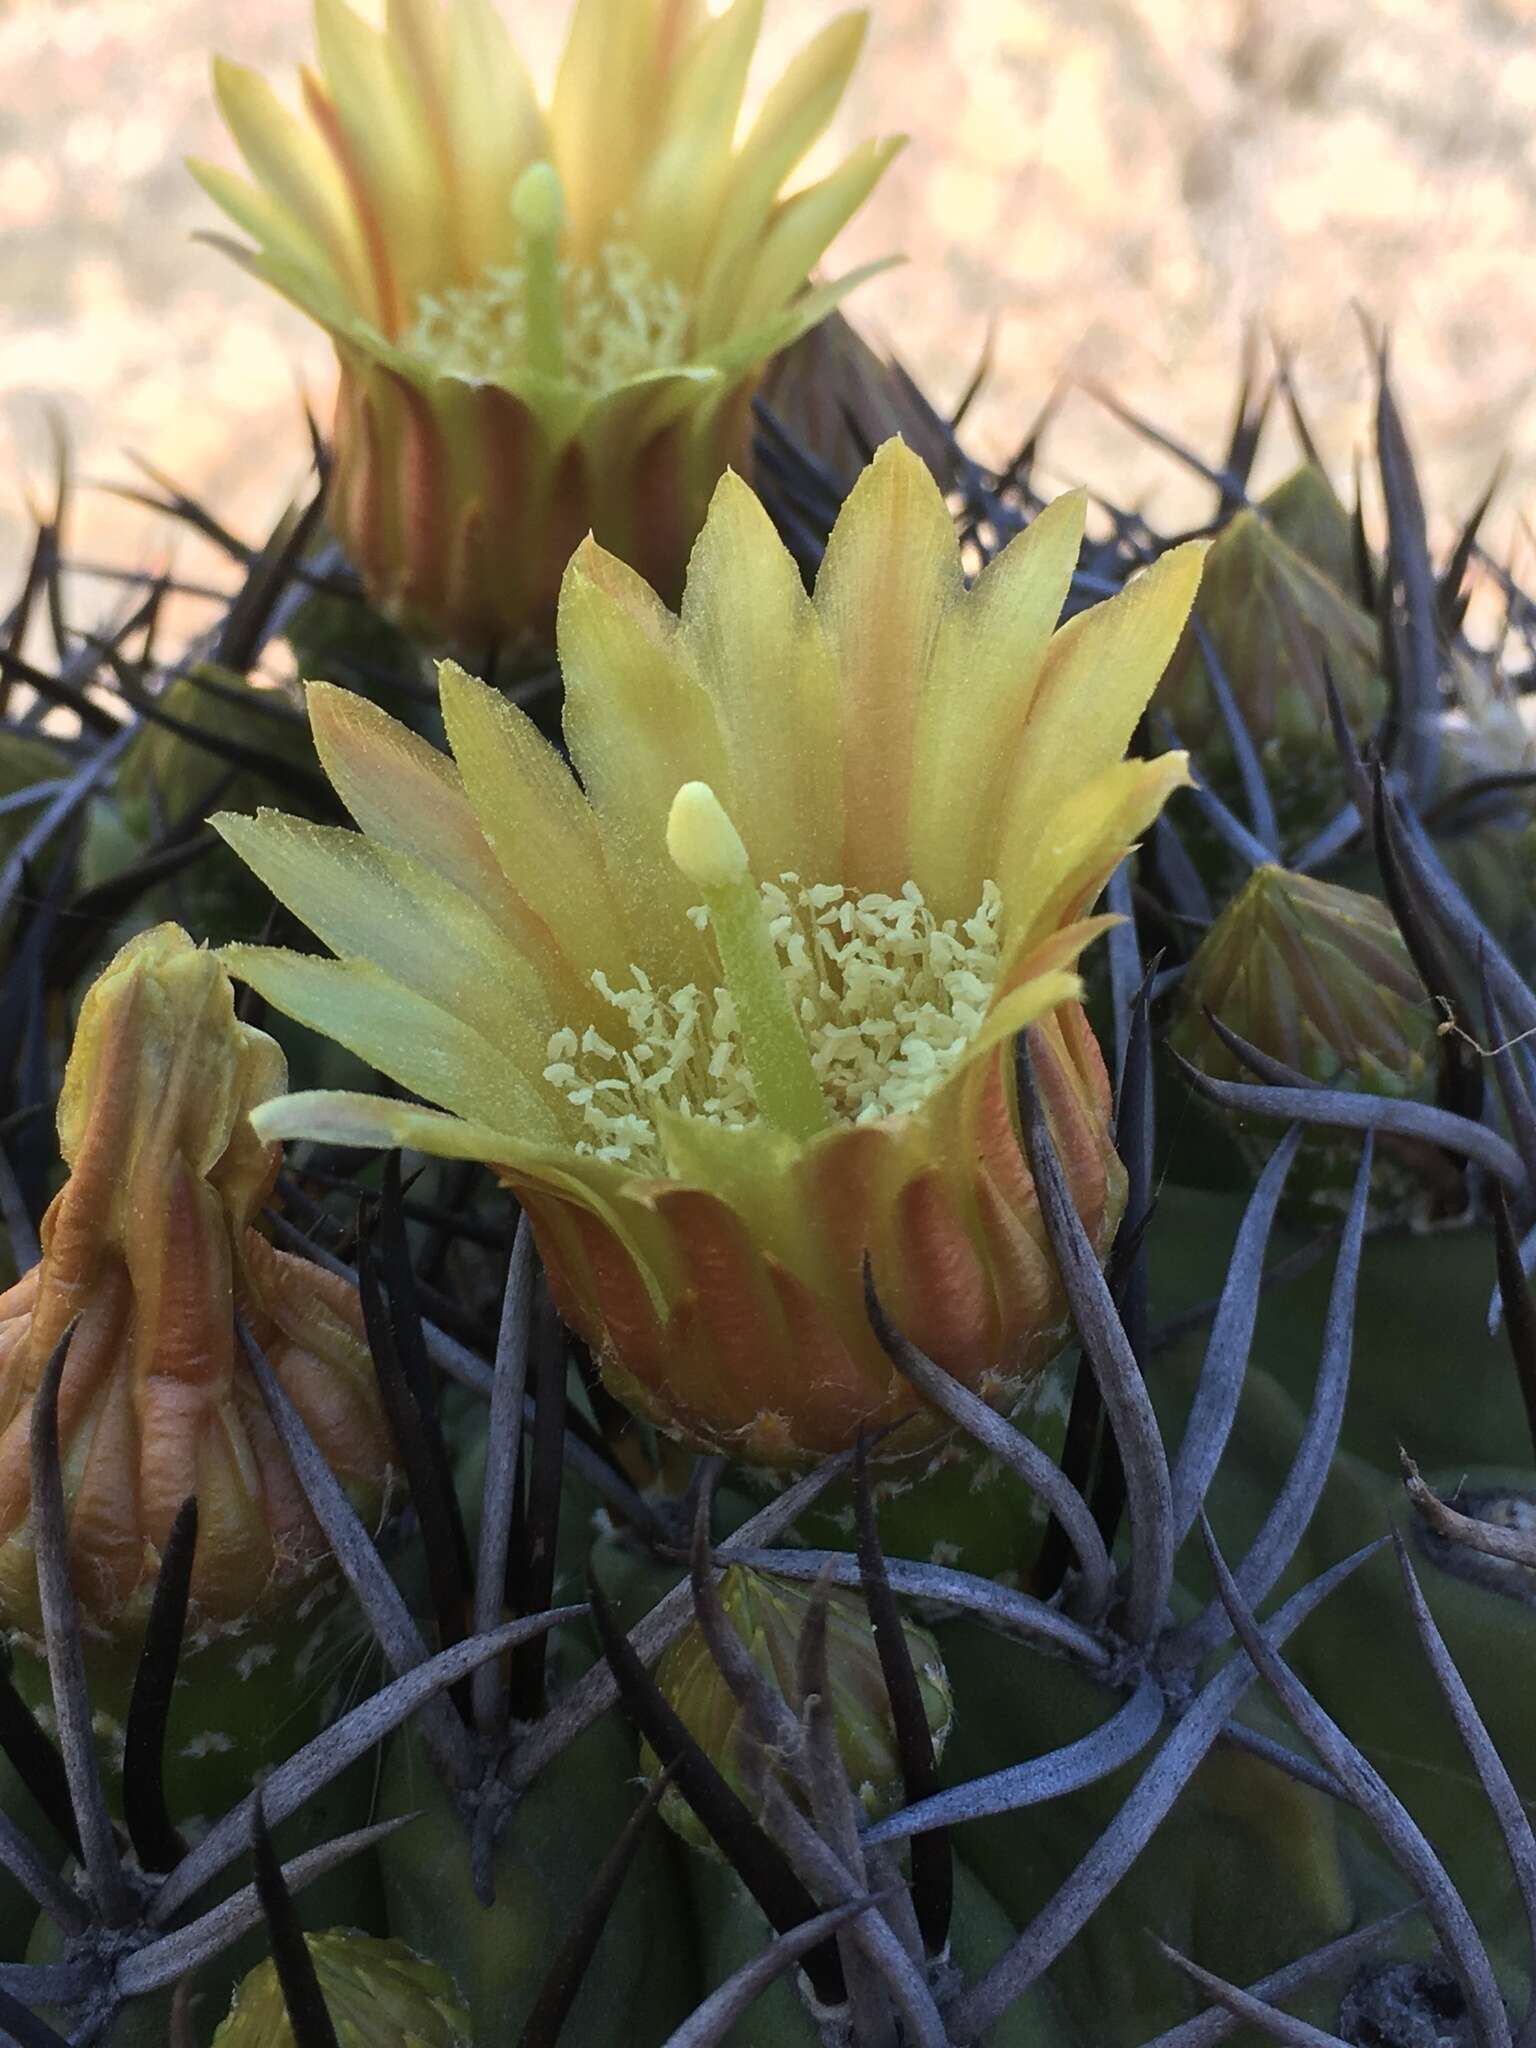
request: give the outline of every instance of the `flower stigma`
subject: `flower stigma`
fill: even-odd
[[[475,282],[419,295],[414,322],[401,338],[400,348],[443,374],[496,385],[529,369],[547,377],[570,381],[595,398],[648,371],[675,367],[687,360],[691,308],[677,285],[658,274],[640,246],[617,237],[602,244],[591,263],[576,264],[559,257],[559,245],[566,218],[563,191],[555,167],[542,161],[526,169],[513,192],[512,210],[523,238],[519,263],[489,266]]]
[[[544,1078],[581,1114],[579,1152],[663,1176],[669,1171],[654,1117],[657,1108],[733,1128],[766,1121],[804,1139],[835,1123],[864,1123],[917,1110],[954,1068],[983,1023],[999,974],[1001,893],[989,880],[971,917],[939,921],[910,879],[897,894],[858,894],[839,883],[807,883],[791,872],[758,886],[752,879],[739,838],[705,784],[685,786],[702,795],[674,805],[668,836],[673,859],[706,898],[688,913],[697,927],[714,933],[723,986],[660,988],[636,965],[622,989],[598,970],[592,984],[617,1014],[611,1038],[594,1026],[561,1028],[550,1037]]]

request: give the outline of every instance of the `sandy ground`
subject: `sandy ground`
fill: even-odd
[[[875,0],[868,51],[834,140],[904,129],[911,145],[836,251],[838,268],[897,249],[910,260],[854,302],[864,323],[897,347],[941,402],[958,394],[993,322],[997,365],[974,424],[983,451],[1000,452],[1063,376],[1101,377],[1132,404],[1212,450],[1220,443],[1244,324],[1262,322],[1287,341],[1326,447],[1342,464],[1367,424],[1357,303],[1393,325],[1401,381],[1434,502],[1447,526],[1504,458],[1503,535],[1536,495],[1536,409],[1530,404],[1536,322],[1536,0],[894,0]],[[298,393],[328,400],[328,352],[306,323],[193,236],[217,221],[180,162],[190,152],[234,162],[206,88],[208,53],[217,48],[288,82],[310,39],[304,0],[0,0],[0,571],[12,571],[25,537],[25,490],[46,476],[49,418],[65,423],[83,477],[124,480],[137,450],[254,532],[298,485],[304,462]],[[1083,475],[1169,516],[1192,504],[1178,473],[1077,392],[1051,447],[1062,482]],[[136,563],[168,543],[165,528],[101,493],[82,497],[73,540],[82,553]],[[833,0],[770,0],[759,80],[833,12]],[[508,0],[531,54],[549,61],[565,0]]]

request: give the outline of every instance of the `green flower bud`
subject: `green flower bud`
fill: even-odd
[[[1378,636],[1373,620],[1254,510],[1244,510],[1222,531],[1208,554],[1196,609],[1264,766],[1283,833],[1298,842],[1320,826],[1343,799],[1343,773],[1330,727],[1323,663],[1327,663],[1352,732],[1361,737],[1373,730],[1385,708],[1387,691],[1378,669]],[[1179,644],[1153,700],[1172,717],[1181,743],[1195,750],[1200,776],[1222,797],[1240,804],[1233,752],[1201,648],[1191,626]]]
[[[834,1726],[848,1777],[867,1816],[874,1820],[893,1810],[902,1797],[901,1768],[889,1699],[871,1624],[861,1596],[836,1589],[828,1597],[827,1665]],[[753,1803],[741,1764],[748,1717],[711,1654],[701,1626],[694,1624],[672,1645],[657,1667],[657,1680],[668,1702],[730,1785],[749,1805]],[[797,1713],[803,1704],[796,1667],[801,1635],[814,1595],[812,1587],[734,1566],[723,1574],[718,1587],[725,1613],[763,1674]],[[906,1621],[903,1632],[918,1679],[936,1752],[942,1751],[953,1717],[952,1697],[938,1646],[926,1630]],[[676,1831],[695,1846],[709,1847],[709,1838],[680,1794],[669,1790],[661,1810]],[[660,1765],[648,1745],[642,1751],[642,1768],[653,1778]]]
[[[1241,891],[1208,931],[1184,977],[1170,1043],[1184,1058],[1213,1078],[1252,1082],[1256,1077],[1224,1043],[1210,1021],[1214,1018],[1264,1052],[1327,1087],[1397,1097],[1428,1096],[1435,1075],[1438,1020],[1386,904],[1373,897],[1268,864],[1253,871]],[[1334,1207],[1353,1177],[1359,1141],[1321,1130],[1309,1135],[1292,1189]],[[1423,1194],[1422,1173],[1434,1177],[1428,1149],[1403,1143],[1392,1152],[1383,1144],[1377,1170],[1376,1209],[1382,1217]],[[1238,1127],[1238,1144],[1252,1156],[1265,1157],[1280,1137],[1279,1126],[1269,1121]]]
[[[133,823],[148,823],[153,811],[171,821],[207,805],[216,792],[233,807],[270,802],[285,763],[318,776],[318,765],[303,709],[296,697],[278,688],[258,686],[236,672],[211,664],[200,664],[172,681],[158,700],[158,708],[177,723],[149,721],[126,754],[118,778],[118,794]],[[220,747],[233,744],[271,762],[269,773],[255,766],[238,767],[233,781],[226,782],[231,764],[229,754],[199,745],[193,733],[206,733]],[[283,785],[284,797],[292,797],[292,786]]]
[[[340,1929],[306,1937],[340,2048],[470,2048],[469,2019],[446,1972],[416,1955],[404,1943]],[[273,1961],[267,1960],[249,1973],[237,1990],[231,2009],[214,2036],[214,2048],[293,2048],[295,2038]]]
[[[1307,460],[1259,500],[1259,508],[1275,534],[1339,590],[1353,595],[1356,589],[1356,566],[1351,519],[1325,472],[1316,464]]]

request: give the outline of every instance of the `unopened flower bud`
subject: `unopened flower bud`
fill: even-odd
[[[1386,704],[1386,688],[1379,672],[1377,631],[1369,615],[1281,536],[1258,511],[1244,510],[1220,533],[1207,558],[1196,613],[1261,760],[1283,833],[1298,840],[1318,828],[1343,799],[1343,773],[1330,724],[1325,676],[1331,676],[1350,729],[1360,739],[1373,730]],[[1241,802],[1232,747],[1201,644],[1193,628],[1184,635],[1154,699],[1171,716],[1180,739],[1196,756],[1201,777],[1223,797]]]
[[[1177,1052],[1214,1078],[1250,1082],[1257,1078],[1216,1031],[1213,1019],[1260,1050],[1325,1087],[1399,1097],[1426,1095],[1433,1085],[1438,1020],[1387,906],[1377,898],[1268,864],[1255,870],[1237,896],[1207,932],[1180,985],[1180,1011],[1169,1040]],[[1306,1140],[1314,1168],[1340,1152],[1340,1185],[1347,1187],[1358,1142],[1318,1131]],[[1278,1127],[1253,1125],[1239,1133],[1247,1148],[1265,1154],[1279,1137]],[[1378,1173],[1392,1171],[1384,1152]],[[1322,1178],[1330,1189],[1336,1180],[1330,1169]]]
[[[902,1778],[895,1724],[872,1627],[861,1596],[836,1589],[828,1595],[826,1663],[833,1724],[850,1783],[867,1818],[876,1819],[893,1810],[902,1797]],[[743,1770],[743,1743],[751,1741],[748,1715],[715,1660],[697,1622],[674,1642],[657,1667],[657,1681],[670,1705],[734,1790],[751,1804],[749,1774]],[[803,1708],[797,1664],[800,1640],[816,1594],[811,1586],[771,1577],[744,1567],[730,1567],[718,1582],[724,1612],[763,1676],[797,1714]],[[917,1675],[935,1750],[942,1750],[953,1717],[952,1695],[937,1644],[925,1629],[903,1623],[908,1652]],[[708,1846],[708,1837],[681,1795],[669,1790],[661,1809],[678,1833],[697,1846]],[[646,1747],[641,1762],[651,1775],[658,1769],[656,1756]]]
[[[1303,462],[1259,501],[1259,509],[1275,534],[1339,590],[1353,596],[1358,585],[1351,519],[1325,472],[1314,461]]]
[[[470,2048],[470,2022],[447,1973],[400,1942],[341,1929],[305,1936],[339,2048]],[[274,1963],[268,1959],[252,1970],[238,1987],[230,2010],[214,2037],[214,2048],[294,2048],[295,2038]]]

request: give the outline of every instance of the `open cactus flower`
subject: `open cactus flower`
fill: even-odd
[[[561,1306],[624,1399],[674,1432],[754,1461],[785,1464],[833,1452],[919,1405],[868,1326],[863,1263],[896,1324],[965,1384],[1010,1407],[1061,1346],[1065,1306],[1016,1128],[1011,1041],[1033,1026],[1042,1096],[1078,1210],[1095,1245],[1106,1247],[1123,1200],[1102,1061],[1079,1004],[1074,960],[1105,922],[1085,915],[1116,864],[1187,774],[1183,755],[1124,760],[1128,740],[1188,613],[1202,558],[1198,543],[1172,551],[1116,598],[1054,630],[1080,545],[1083,500],[1058,500],[967,589],[946,505],[919,459],[887,443],[842,511],[811,599],[752,492],[732,475],[718,486],[675,618],[633,572],[589,542],[568,569],[559,610],[566,735],[580,784],[523,715],[450,663],[439,672],[452,763],[366,702],[327,686],[309,695],[317,750],[362,836],[271,814],[217,821],[229,842],[339,957],[329,960],[249,945],[227,950],[230,967],[288,1013],[339,1040],[435,1108],[353,1094],[307,1093],[260,1105],[260,1135],[405,1146],[494,1165],[528,1209]]]
[[[33,1398],[54,1350],[73,1324],[59,1392],[60,1436],[76,1597],[89,1635],[132,1652],[143,1632],[162,1552],[180,1506],[191,1495],[199,1502],[199,1536],[191,1586],[193,1628],[203,1639],[237,1634],[299,1602],[330,1556],[269,1417],[236,1333],[240,1314],[362,1511],[379,1512],[391,1457],[354,1289],[341,1279],[270,1245],[253,1226],[278,1171],[278,1149],[252,1132],[247,1112],[285,1086],[285,1059],[271,1037],[235,1019],[232,984],[217,958],[171,924],[130,939],[86,994],[61,1096],[58,1131],[69,1176],[43,1219],[41,1260],[0,1298],[0,1623],[31,1637],[40,1627],[28,1455]]]
[[[867,142],[821,180],[781,197],[783,185],[832,119],[863,40],[863,15],[838,17],[797,56],[738,142],[737,124],[763,0],[737,0],[720,12],[697,0],[580,0],[548,106],[543,107],[492,0],[392,0],[378,32],[338,0],[316,0],[317,71],[303,74],[303,114],[290,113],[255,74],[225,62],[215,68],[218,99],[255,182],[206,163],[192,166],[210,194],[252,240],[233,253],[328,331],[341,363],[332,517],[374,599],[396,617],[450,641],[505,639],[526,625],[548,631],[565,562],[587,529],[673,598],[715,480],[748,450],[751,392],[767,359],[818,321],[859,277],[807,290],[808,273],[881,176],[900,141]]]

